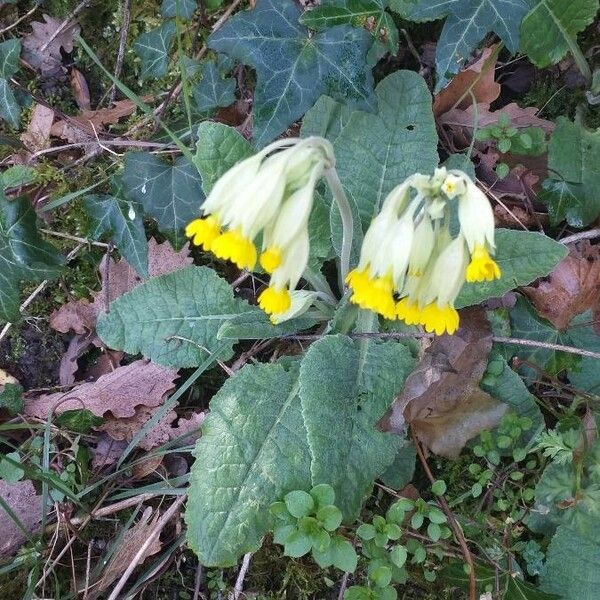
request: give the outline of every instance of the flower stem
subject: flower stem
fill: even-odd
[[[350,269],[350,259],[352,244],[354,222],[351,208],[335,167],[330,167],[325,172],[325,176],[328,184],[331,190],[341,216],[342,226],[342,244],[340,256],[340,290],[343,295],[345,281]]]

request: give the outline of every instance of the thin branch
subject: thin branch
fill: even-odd
[[[122,19],[119,46],[115,65],[114,74],[115,78],[119,79],[122,70],[124,59],[125,50],[129,29],[131,17],[131,0],[122,0]],[[109,91],[109,105],[114,102],[116,95],[116,86],[113,82]]]
[[[576,233],[558,240],[559,241],[564,244],[567,244],[575,242],[586,239],[592,239],[600,237],[600,228],[596,228],[587,231]]]
[[[6,27],[0,30],[0,36],[5,34],[32,15],[40,6],[43,0],[38,2],[26,13],[21,17],[17,19],[12,23]]]
[[[242,563],[236,581],[233,592],[230,595],[230,600],[239,600],[240,597],[243,591],[243,586],[245,577],[249,568],[252,555],[252,553],[248,553],[244,555]]]

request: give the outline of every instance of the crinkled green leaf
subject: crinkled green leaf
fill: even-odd
[[[34,181],[37,173],[35,168],[22,165],[13,165],[5,170],[0,176],[0,186],[3,188],[11,188],[26,185]]]
[[[437,80],[436,91],[442,89],[455,74],[459,72],[460,68],[490,31],[496,33],[502,40],[510,52],[515,53],[519,47],[519,32],[522,20],[529,8],[528,0],[439,0],[435,2],[428,0],[421,0],[410,12],[410,20],[427,21],[447,17],[436,47],[436,62]]]
[[[311,29],[320,30],[338,25],[348,24],[364,28],[368,23],[368,28],[377,40],[384,42],[388,50],[394,54],[397,53],[399,40],[397,28],[390,14],[385,11],[387,0],[326,0],[319,5],[303,13],[300,18],[300,22]]]
[[[234,297],[230,285],[209,268],[190,266],[165,275],[153,278],[113,301],[110,305],[110,312],[102,314],[98,320],[97,333],[109,347],[133,354],[140,353],[159,364],[174,367],[196,367],[220,347],[225,358],[231,357],[234,339],[218,341],[217,332],[223,323],[251,310],[260,310]]]
[[[146,238],[141,208],[136,202],[125,200],[116,196],[103,194],[104,195],[88,195],[84,197],[84,207],[91,220],[91,229],[89,234],[92,239],[98,240],[106,236],[111,240],[130,265],[144,278],[148,278],[148,246]]]
[[[9,201],[0,190],[0,320],[13,321],[19,317],[19,282],[24,281],[38,281],[55,278],[60,272],[65,259],[53,246],[41,238],[37,230],[35,214],[27,197],[20,197]]]
[[[412,479],[414,474],[416,463],[416,451],[415,446],[411,443],[407,443],[400,448],[391,464],[381,476],[381,479],[385,485],[397,490],[401,489],[407,485]]]
[[[533,6],[523,20],[521,27],[521,49],[537,67],[542,68],[558,63],[576,44],[576,36],[592,23],[598,10],[599,4],[598,0],[532,0]]]
[[[148,32],[142,34],[137,38],[133,44],[133,48],[140,58],[141,64],[141,74],[142,79],[146,79],[150,77],[161,77],[166,75],[169,62],[169,52],[176,33],[176,26],[175,21],[169,20],[158,27]]]
[[[186,241],[183,230],[188,223],[198,216],[200,207],[204,199],[201,179],[196,168],[182,156],[170,163],[147,152],[130,152],[125,155],[125,166],[122,179],[124,192],[126,196],[140,203],[144,207],[144,212],[157,220],[160,231],[168,234],[176,248],[181,248]]]
[[[476,304],[493,297],[501,297],[507,292],[520,286],[525,285],[540,277],[547,275],[568,253],[566,246],[555,241],[548,237],[538,233],[503,229],[497,229],[496,234],[496,254],[495,258],[501,270],[501,278],[492,282],[466,283],[458,297],[455,305],[459,308]]]
[[[598,191],[600,184],[600,131],[591,131],[583,127],[582,123],[572,122],[565,118],[559,118],[549,143],[548,166],[550,177],[544,183],[544,192],[540,195],[548,205],[549,214],[553,225],[565,219],[572,226],[581,228],[590,223],[600,215],[600,198]]]
[[[231,77],[223,77],[221,71],[215,61],[207,61],[202,64],[202,76],[201,81],[192,87],[192,92],[194,103],[198,111],[209,111],[216,108],[230,106],[235,100],[236,81]]]
[[[414,364],[414,360],[406,347],[397,343],[375,343],[368,339],[354,341],[344,336],[328,336],[311,345],[302,362],[300,372],[300,393],[312,459],[311,470],[313,484],[327,483],[334,487],[337,505],[342,511],[346,520],[351,520],[357,516],[365,496],[370,492],[373,482],[393,461],[402,442],[398,437],[378,431],[375,424],[390,405]]]
[[[6,79],[0,78],[0,117],[8,122],[13,128],[17,128],[19,126],[21,110],[12,90],[9,85],[8,81]]]
[[[346,190],[358,208],[363,224],[367,226],[378,211],[385,196],[408,176],[417,172],[430,173],[438,166],[437,135],[431,105],[431,96],[423,78],[411,71],[399,71],[390,75],[380,82],[376,90],[378,102],[378,114],[357,111],[353,113],[334,141],[334,147],[339,175]]]
[[[188,20],[192,19],[197,6],[196,0],[163,0],[161,7],[161,15],[166,18],[177,17]]]
[[[282,498],[288,491],[310,488],[310,456],[298,393],[297,369],[287,371],[279,364],[247,365],[227,381],[211,401],[210,411],[203,425],[203,433],[196,446],[186,517],[188,542],[205,566],[234,566],[240,555],[257,550],[263,536],[272,525],[272,517],[268,510],[269,504]]]
[[[0,43],[0,78],[9,79],[19,70],[19,58],[21,50],[21,39],[15,38]]]
[[[265,313],[259,310],[242,314],[224,323],[218,331],[218,339],[225,339],[229,338],[238,339],[265,339],[279,337],[293,334],[306,329],[313,327],[324,319],[307,313],[299,317],[293,318],[276,325],[273,324]]]
[[[345,25],[332,27],[313,35],[298,22],[301,12],[294,0],[258,0],[254,10],[239,12],[209,38],[209,47],[256,69],[257,80],[253,108],[254,143],[259,147],[264,146],[305,113],[323,93],[362,108],[371,108],[373,103],[372,89],[373,79],[365,57],[373,41],[368,32]]]
[[[251,156],[253,152],[251,145],[237,130],[221,123],[205,121],[198,126],[198,139],[194,163],[201,176],[203,191],[208,195],[214,184],[227,170],[242,160]]]

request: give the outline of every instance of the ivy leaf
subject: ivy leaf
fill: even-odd
[[[0,190],[0,320],[13,321],[19,317],[19,281],[38,281],[55,278],[59,274],[64,263],[64,258],[54,247],[41,238],[37,230],[35,213],[26,197],[20,197],[9,201]]]
[[[19,70],[19,58],[21,51],[21,39],[11,39],[0,43],[0,77],[8,80]]]
[[[146,238],[141,209],[137,203],[125,200],[114,195],[87,195],[84,199],[84,207],[92,222],[92,226],[89,234],[92,239],[98,240],[105,235],[109,236],[122,255],[143,279],[148,277],[148,246]]]
[[[566,55],[569,50],[576,46],[576,36],[592,23],[598,10],[599,4],[598,0],[571,0],[567,2],[560,0],[536,0],[534,5],[524,18],[521,27],[521,49],[537,67],[544,68],[557,63]]]
[[[0,77],[0,117],[8,122],[13,128],[19,127],[21,109],[7,80]]]
[[[184,157],[180,157],[169,163],[147,152],[131,152],[126,154],[122,181],[125,194],[142,205],[145,213],[153,217],[157,220],[160,231],[168,234],[177,249],[182,247],[185,242],[183,228],[198,215],[199,209],[204,199],[201,180],[196,168]]]
[[[196,0],[163,0],[161,7],[161,13],[164,18],[172,18],[177,17],[188,20],[192,19],[197,6]]]
[[[330,27],[347,24],[360,27],[367,26],[377,40],[381,40],[392,54],[396,54],[398,50],[399,38],[397,28],[390,14],[385,11],[387,0],[327,0],[320,5],[303,13],[300,19],[300,23],[314,30],[320,30]]]
[[[357,516],[365,496],[370,492],[373,482],[393,461],[402,443],[401,438],[376,430],[376,423],[390,405],[415,363],[407,347],[394,342],[378,343],[366,339],[356,342],[344,336],[328,336],[311,345],[302,362],[300,373],[300,394],[312,459],[311,470],[312,484],[329,483],[335,490],[336,504],[342,511],[346,520],[352,520]]]
[[[243,313],[257,309],[234,297],[230,285],[209,268],[190,266],[159,277],[153,278],[113,301],[110,305],[110,312],[100,315],[97,326],[97,333],[109,347],[133,354],[140,353],[160,365],[178,367],[196,367],[206,359],[207,355],[222,347],[225,359],[230,358],[235,340],[229,339],[222,341],[217,340],[217,332],[223,323]]]
[[[242,160],[251,156],[253,152],[251,145],[237,130],[221,123],[205,121],[198,126],[198,139],[194,163],[201,176],[204,193],[208,194],[218,179],[229,169]]]
[[[337,169],[346,190],[356,205],[365,227],[378,212],[384,198],[396,185],[415,172],[432,172],[438,164],[437,135],[431,105],[431,96],[423,78],[411,71],[398,71],[383,79],[377,87],[378,114],[371,114],[360,111],[354,112],[340,131],[334,142]]]
[[[439,92],[459,70],[466,60],[490,31],[498,35],[511,53],[516,53],[519,47],[519,31],[522,19],[529,9],[528,0],[441,0],[435,3],[428,0],[420,0],[410,13],[410,19],[417,21],[429,21],[447,16],[436,49],[436,68],[438,80],[434,91]]]
[[[556,225],[565,218],[570,225],[581,228],[592,222],[600,213],[600,198],[597,191],[600,186],[600,131],[591,131],[584,128],[581,123],[572,122],[562,116],[557,121],[557,125],[550,139],[548,157],[548,169],[552,176],[544,182],[544,191],[541,196],[544,201],[548,203],[551,222]]]
[[[176,23],[172,19],[164,23],[159,27],[140,35],[133,44],[133,48],[140,58],[141,62],[141,71],[140,75],[142,79],[146,79],[150,77],[161,77],[166,75],[169,62],[169,53],[176,31]]]
[[[496,259],[501,270],[501,278],[492,282],[466,283],[458,296],[456,303],[458,308],[477,304],[489,298],[502,296],[507,292],[520,286],[525,285],[540,277],[547,275],[568,253],[566,246],[555,241],[548,237],[538,233],[532,232],[498,229],[496,233]]]
[[[310,488],[310,456],[298,393],[297,369],[285,370],[281,364],[247,365],[227,381],[211,401],[209,414],[204,421],[202,436],[197,443],[195,452],[196,460],[192,468],[188,503],[186,515],[188,542],[205,566],[234,566],[242,553],[256,551],[273,521],[268,509],[272,502],[279,500],[289,491]]]
[[[207,61],[202,64],[202,80],[192,88],[194,103],[198,111],[202,112],[211,110],[215,108],[230,106],[235,100],[236,81],[230,77],[222,77],[220,70],[215,61]]]
[[[258,0],[255,10],[239,12],[209,38],[208,46],[256,69],[257,81],[253,108],[254,126],[254,143],[259,147],[266,145],[306,112],[323,93],[362,108],[371,108],[373,103],[372,91],[373,79],[365,57],[372,44],[372,38],[368,32],[345,25],[330,28],[311,36],[309,30],[298,24],[301,11],[293,0]]]

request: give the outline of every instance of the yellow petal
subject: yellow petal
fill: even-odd
[[[447,333],[451,335],[455,333],[459,325],[459,315],[455,308],[449,305],[440,307],[435,303],[431,303],[422,309],[421,318],[421,324],[423,324],[427,332],[431,333],[435,332],[436,335],[441,335]]]
[[[466,281],[473,282],[492,281],[501,277],[501,273],[499,266],[490,256],[487,250],[481,246],[475,246],[471,257],[471,261],[466,270]]]
[[[291,299],[290,292],[286,289],[279,289],[272,287],[268,287],[258,296],[258,305],[268,314],[277,314],[284,313],[291,307]]]
[[[220,222],[213,216],[211,215],[206,217],[193,220],[185,227],[185,235],[191,238],[192,244],[203,247],[206,251],[210,250],[214,241],[221,233]]]
[[[282,263],[282,252],[280,248],[273,246],[268,248],[261,254],[260,259],[260,263],[263,268],[268,274],[272,274]]]
[[[230,230],[223,233],[216,238],[211,245],[211,251],[219,258],[229,260],[235,264],[241,269],[245,269],[252,270],[255,266],[257,258],[257,252],[254,243],[243,235],[239,230]]]

